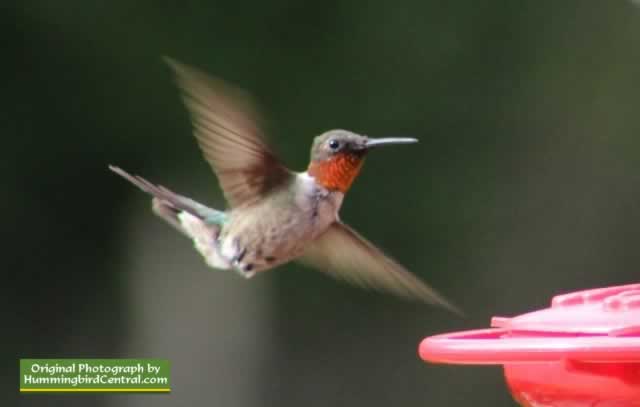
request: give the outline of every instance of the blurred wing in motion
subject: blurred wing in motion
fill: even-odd
[[[250,205],[271,190],[285,183],[293,174],[279,162],[266,143],[263,132],[259,127],[258,115],[249,98],[244,92],[229,85],[220,80],[211,78],[203,72],[167,58],[167,62],[175,72],[177,82],[183,93],[183,98],[192,118],[195,134],[202,152],[216,174],[230,207]]]
[[[348,226],[338,221],[332,224],[323,234],[314,241],[310,243],[300,260],[332,275],[337,278],[362,286],[389,292],[406,299],[423,301],[428,303],[440,305],[457,314],[463,313],[434,290],[399,264],[385,255],[376,247]]]

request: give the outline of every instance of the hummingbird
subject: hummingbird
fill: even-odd
[[[167,58],[192,121],[195,136],[204,157],[216,175],[228,205],[226,211],[211,208],[115,166],[108,166],[111,170],[152,196],[152,209],[155,214],[192,240],[196,250],[202,255],[207,265],[217,270],[232,270],[248,279],[260,273],[293,260],[298,260],[335,277],[361,286],[391,293],[404,298],[439,305],[460,314],[458,309],[432,288],[340,220],[339,212],[345,195],[360,172],[367,154],[384,146],[417,143],[415,138],[373,138],[342,129],[329,130],[314,138],[307,171],[295,172],[285,167],[267,144],[259,114],[246,93],[197,69]]]

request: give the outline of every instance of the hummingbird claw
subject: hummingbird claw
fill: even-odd
[[[246,248],[245,248],[238,254],[234,260],[234,264],[239,265],[242,260],[244,257],[246,253]]]
[[[233,257],[231,262],[235,271],[242,276],[247,279],[252,277],[256,274],[254,270],[253,272],[254,264],[252,263],[243,264],[242,261],[247,253],[247,248],[241,248],[238,238],[233,238],[233,245],[237,254]]]
[[[253,269],[253,265],[251,264],[246,265],[243,267],[238,264],[234,268],[236,272],[246,279],[253,277],[256,273]]]

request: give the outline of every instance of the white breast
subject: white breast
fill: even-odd
[[[319,185],[315,181],[315,179],[306,172],[302,172],[297,175],[297,180],[303,193],[297,196],[296,204],[304,211],[310,213],[315,220],[314,229],[321,232],[338,218],[338,213],[343,201],[344,194],[339,191],[330,191]]]

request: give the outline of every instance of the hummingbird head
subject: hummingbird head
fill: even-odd
[[[419,140],[411,138],[371,138],[348,131],[339,129],[328,131],[318,136],[314,140],[311,151],[311,159],[307,172],[321,185],[329,190],[335,190],[346,193],[359,173],[363,164],[365,156],[370,149],[385,145],[414,143]]]

